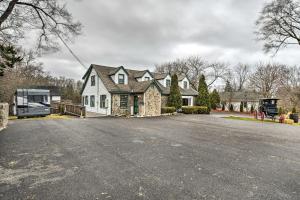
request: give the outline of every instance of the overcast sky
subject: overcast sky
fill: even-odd
[[[265,1],[259,0],[187,0],[69,0],[67,6],[73,17],[83,23],[83,35],[76,38],[74,43],[69,45],[87,67],[92,63],[97,64],[116,66],[122,65],[126,67],[138,69],[154,69],[155,64],[190,55],[198,55],[209,61],[220,61],[227,62],[233,65],[239,62],[250,63],[252,64],[259,61],[275,61],[290,64],[300,64],[300,46],[290,47],[280,52],[274,58],[262,52],[262,44],[255,40],[255,22]],[[79,79],[83,76],[85,69],[79,65],[63,45],[62,50],[57,53],[43,56],[40,60],[44,63],[45,70],[56,76],[64,76]]]

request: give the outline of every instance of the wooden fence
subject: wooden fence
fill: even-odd
[[[60,113],[63,114],[67,114],[76,116],[81,117],[86,117],[86,111],[84,106],[78,105],[67,103],[54,103],[51,105],[52,109],[52,113],[56,114]]]

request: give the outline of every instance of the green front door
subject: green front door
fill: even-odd
[[[139,112],[138,98],[138,96],[134,96],[134,114],[138,114]]]

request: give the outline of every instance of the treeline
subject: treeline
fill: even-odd
[[[265,97],[275,97],[280,98],[283,105],[288,108],[296,107],[300,108],[300,66],[289,66],[284,64],[274,63],[266,63],[260,62],[254,65],[240,63],[236,65],[232,65],[228,63],[218,62],[209,62],[198,56],[192,56],[190,57],[176,60],[156,65],[156,71],[158,72],[182,74],[186,75],[190,80],[193,87],[197,90],[199,78],[203,74],[206,78],[207,84],[210,90],[217,89],[219,93],[228,90],[232,92],[243,91],[255,91]]]
[[[17,88],[25,88],[37,86],[55,86],[59,89],[61,96],[63,100],[70,100],[74,103],[81,103],[81,98],[80,91],[82,87],[82,82],[69,78],[63,76],[59,77],[53,77],[47,72],[43,69],[43,64],[36,61],[36,55],[32,52],[25,52],[18,49],[18,62],[14,62],[12,66],[8,62],[12,59],[6,57],[0,56],[0,60],[1,66],[2,76],[0,76],[0,102],[7,102],[12,103],[12,99],[15,92]],[[7,53],[5,55],[13,55]]]

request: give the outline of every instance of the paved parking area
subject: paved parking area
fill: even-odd
[[[183,199],[187,200],[198,199],[296,199],[300,199],[300,128],[288,125],[240,121],[218,118],[211,116],[189,116],[164,117],[145,119],[102,118],[57,120],[17,120],[10,122],[10,127],[0,133],[0,199],[6,200],[17,199],[128,199]]]

